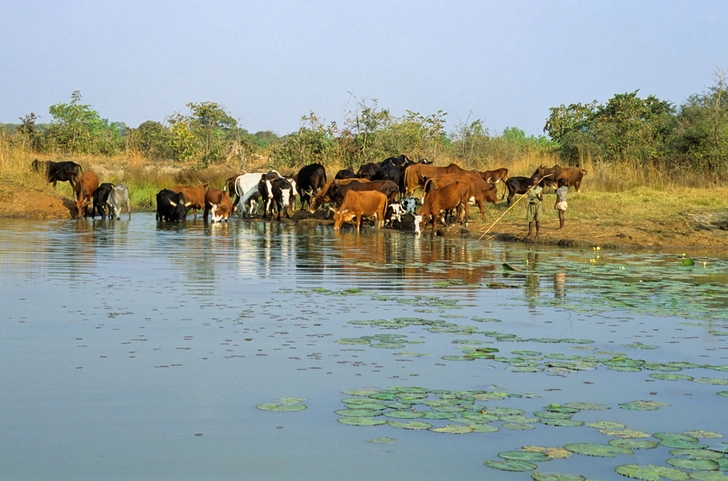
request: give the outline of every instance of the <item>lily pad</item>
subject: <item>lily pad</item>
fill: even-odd
[[[531,474],[531,478],[535,481],[584,481],[587,479],[584,476],[566,473],[539,472],[535,472]]]
[[[376,426],[380,425],[387,424],[387,420],[380,418],[372,418],[350,417],[341,417],[336,420],[342,424],[354,426]]]
[[[387,437],[381,437],[379,438],[375,438],[368,440],[367,441],[367,442],[372,443],[377,443],[392,444],[395,442],[393,438]]]
[[[498,453],[498,456],[504,459],[511,460],[519,461],[536,462],[543,462],[548,461],[552,458],[543,453],[532,451],[506,451]]]
[[[633,454],[633,451],[629,449],[617,446],[613,446],[608,444],[592,443],[572,443],[564,446],[564,448],[575,453],[589,456],[602,457],[615,457],[618,455],[626,455]]]
[[[661,477],[674,481],[687,481],[691,477],[685,472],[677,469],[653,465],[641,465],[631,464],[629,465],[621,465],[616,467],[615,471],[619,474],[626,477],[648,481],[661,481]]]
[[[488,467],[501,470],[515,472],[523,472],[532,471],[538,468],[537,465],[529,462],[519,461],[494,461],[490,460],[483,463]]]
[[[699,471],[717,471],[719,467],[718,463],[709,459],[697,459],[675,458],[667,458],[667,463],[673,466],[683,469]]]
[[[653,401],[647,401],[640,400],[627,403],[620,403],[619,406],[621,409],[643,411],[652,411],[657,410],[661,407],[668,406],[669,404],[663,402]]]
[[[283,412],[294,412],[301,411],[307,409],[306,405],[299,403],[290,404],[276,403],[264,403],[256,406],[257,409],[266,411]]]
[[[399,421],[389,421],[389,425],[393,427],[410,430],[424,430],[432,428],[432,424],[426,422],[420,421],[401,422]]]
[[[429,430],[433,432],[441,433],[460,434],[465,434],[470,433],[474,431],[474,427],[467,425],[458,425],[448,424],[443,427],[437,428],[430,428]]]
[[[616,439],[612,439],[607,443],[610,445],[624,448],[632,450],[649,449],[653,449],[659,446],[659,443],[654,441],[646,440],[637,441],[632,439],[624,439],[618,438]]]

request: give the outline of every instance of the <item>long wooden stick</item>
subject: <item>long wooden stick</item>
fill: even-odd
[[[548,174],[540,179],[539,183],[533,185],[512,204],[505,212],[498,217],[484,233],[480,236],[478,240],[480,240],[491,231],[491,230],[510,210],[535,187],[540,184],[542,180],[553,175],[554,174]]]

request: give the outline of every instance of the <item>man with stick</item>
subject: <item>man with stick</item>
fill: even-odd
[[[528,232],[526,239],[532,238],[533,226],[535,222],[535,237],[539,238],[540,222],[543,214],[542,213],[543,189],[541,185],[538,185],[541,179],[537,176],[532,177],[533,186],[527,191],[528,200],[528,204],[526,216],[526,220],[528,221]]]

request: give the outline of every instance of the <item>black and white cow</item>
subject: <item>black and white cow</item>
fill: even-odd
[[[258,189],[258,185],[261,177],[265,173],[249,173],[240,175],[235,178],[234,192],[237,197],[236,202],[233,207],[236,208],[239,203],[243,206],[242,214],[246,213],[246,206],[248,215],[251,216],[258,213],[258,205],[257,201],[261,195]],[[273,170],[268,173],[272,172],[278,175],[280,175],[277,171]]]
[[[279,222],[281,219],[281,214],[285,211],[286,218],[290,218],[293,209],[294,189],[291,183],[285,177],[281,177],[269,181],[271,191],[273,200],[271,211],[271,215],[274,214],[273,210],[277,211]]]
[[[107,210],[107,201],[111,192],[113,191],[114,185],[110,183],[101,183],[92,195],[93,204],[91,217],[94,218],[97,212],[102,219],[106,218]]]
[[[418,200],[413,197],[408,197],[410,198],[403,199],[395,203],[389,204],[385,217],[390,226],[395,220],[401,223],[402,221],[402,216],[409,214],[415,217],[416,213],[416,209],[418,205]]]
[[[186,220],[187,209],[185,202],[184,194],[175,192],[168,189],[163,189],[156,195],[157,207],[156,220],[160,220],[172,222],[182,222]]]
[[[109,195],[107,200],[107,204],[109,209],[109,218],[114,218],[119,220],[123,206],[126,206],[128,213],[128,218],[131,219],[130,199],[127,186],[123,184],[120,184],[115,186]]]

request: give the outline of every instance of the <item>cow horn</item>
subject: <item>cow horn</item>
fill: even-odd
[[[176,207],[177,205],[178,204],[170,200],[169,202],[172,207]]]

